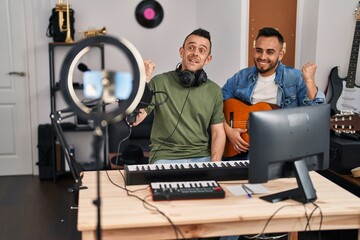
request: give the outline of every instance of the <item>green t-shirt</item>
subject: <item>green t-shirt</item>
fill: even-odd
[[[182,86],[176,72],[172,71],[155,76],[150,82],[150,86],[156,93],[152,100],[152,104],[148,106],[145,110],[148,114],[154,110],[154,119],[151,134],[151,141],[150,164],[161,159],[174,159],[193,158],[210,156],[208,127],[212,124],[222,123],[224,121],[223,106],[223,100],[221,88],[213,82],[209,80],[197,87],[186,88]]]

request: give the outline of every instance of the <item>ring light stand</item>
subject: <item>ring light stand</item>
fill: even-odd
[[[86,186],[82,186],[82,182],[83,174],[81,173],[81,169],[78,165],[75,156],[71,151],[70,147],[66,140],[64,136],[64,133],[62,129],[60,124],[61,120],[66,119],[75,115],[76,114],[70,113],[69,113],[64,116],[62,114],[63,111],[65,112],[69,109],[60,110],[55,112],[52,112],[50,115],[51,121],[55,131],[56,136],[59,141],[64,153],[65,160],[67,161],[71,174],[72,175],[74,179],[74,183],[72,187],[69,187],[69,192],[73,192],[74,194],[74,202],[75,206],[73,207],[77,207],[78,202],[79,190],[83,189],[87,189],[87,187]]]
[[[133,112],[143,96],[146,80],[145,69],[142,57],[135,47],[128,41],[122,38],[116,38],[109,36],[97,36],[82,40],[73,47],[65,57],[61,70],[60,87],[64,98],[67,103],[74,112],[78,116],[85,120],[93,120],[95,125],[93,147],[94,152],[92,155],[97,163],[97,199],[93,201],[97,208],[98,223],[97,226],[97,239],[101,239],[101,233],[100,208],[101,204],[100,199],[100,150],[104,131],[109,123],[117,122],[125,118],[125,116]],[[125,54],[132,67],[132,89],[130,95],[127,99],[118,101],[118,107],[109,112],[99,111],[94,111],[81,101],[77,96],[73,86],[73,76],[74,70],[82,56],[92,48],[90,47],[99,44],[112,45]],[[103,106],[107,104],[104,98],[104,92],[111,93],[114,86],[113,80],[104,78],[101,80],[102,90],[101,97],[98,104]],[[107,75],[106,69],[101,70]],[[121,89],[116,90],[121,91]]]

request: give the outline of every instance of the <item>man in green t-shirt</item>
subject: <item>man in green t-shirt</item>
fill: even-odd
[[[153,111],[154,113],[154,119],[151,134],[151,150],[149,160],[150,163],[178,163],[202,161],[221,161],[223,153],[226,138],[223,126],[224,119],[223,110],[223,100],[221,88],[208,78],[202,67],[210,62],[212,58],[211,51],[211,40],[209,32],[201,28],[194,31],[188,35],[179,50],[181,62],[174,70],[157,75],[150,80],[149,84],[150,88],[156,93],[152,99],[152,103],[138,114],[134,125],[138,125],[145,117]],[[148,69],[150,65],[145,63],[147,71],[147,75],[151,74],[152,68]]]

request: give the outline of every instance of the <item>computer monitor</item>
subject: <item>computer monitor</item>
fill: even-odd
[[[264,183],[272,179],[290,177],[296,176],[298,188],[262,197],[265,201],[276,202],[288,199],[293,199],[303,203],[314,202],[317,198],[316,192],[310,178],[308,171],[315,170],[324,170],[328,168],[329,164],[330,124],[330,107],[328,103],[319,105],[264,111],[251,112],[249,118],[250,128],[249,132],[250,136],[250,150],[249,183]]]

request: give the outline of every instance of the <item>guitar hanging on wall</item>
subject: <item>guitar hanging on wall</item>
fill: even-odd
[[[248,104],[234,98],[231,98],[224,101],[224,108],[223,110],[226,121],[232,128],[237,128],[250,129],[249,122],[249,117],[251,112],[260,111],[266,111],[275,109],[280,108],[275,105],[262,102],[257,103],[253,105]],[[329,129],[330,129],[338,133],[344,133],[353,134],[360,130],[360,115],[350,112],[337,114],[330,117]],[[233,146],[227,137],[223,157],[235,157],[238,153],[233,147]],[[250,137],[249,137],[248,131],[241,134],[241,137],[247,142],[249,142]]]
[[[330,79],[332,87],[333,96],[329,102],[331,106],[331,110],[336,113],[343,111],[349,111],[354,112],[360,114],[360,91],[359,87],[355,83],[356,74],[358,58],[359,51],[360,37],[360,11],[359,7],[360,5],[360,1],[355,11],[356,23],[352,46],[349,65],[348,70],[348,75],[344,78],[340,78],[338,74],[338,67],[332,68],[330,75]]]

